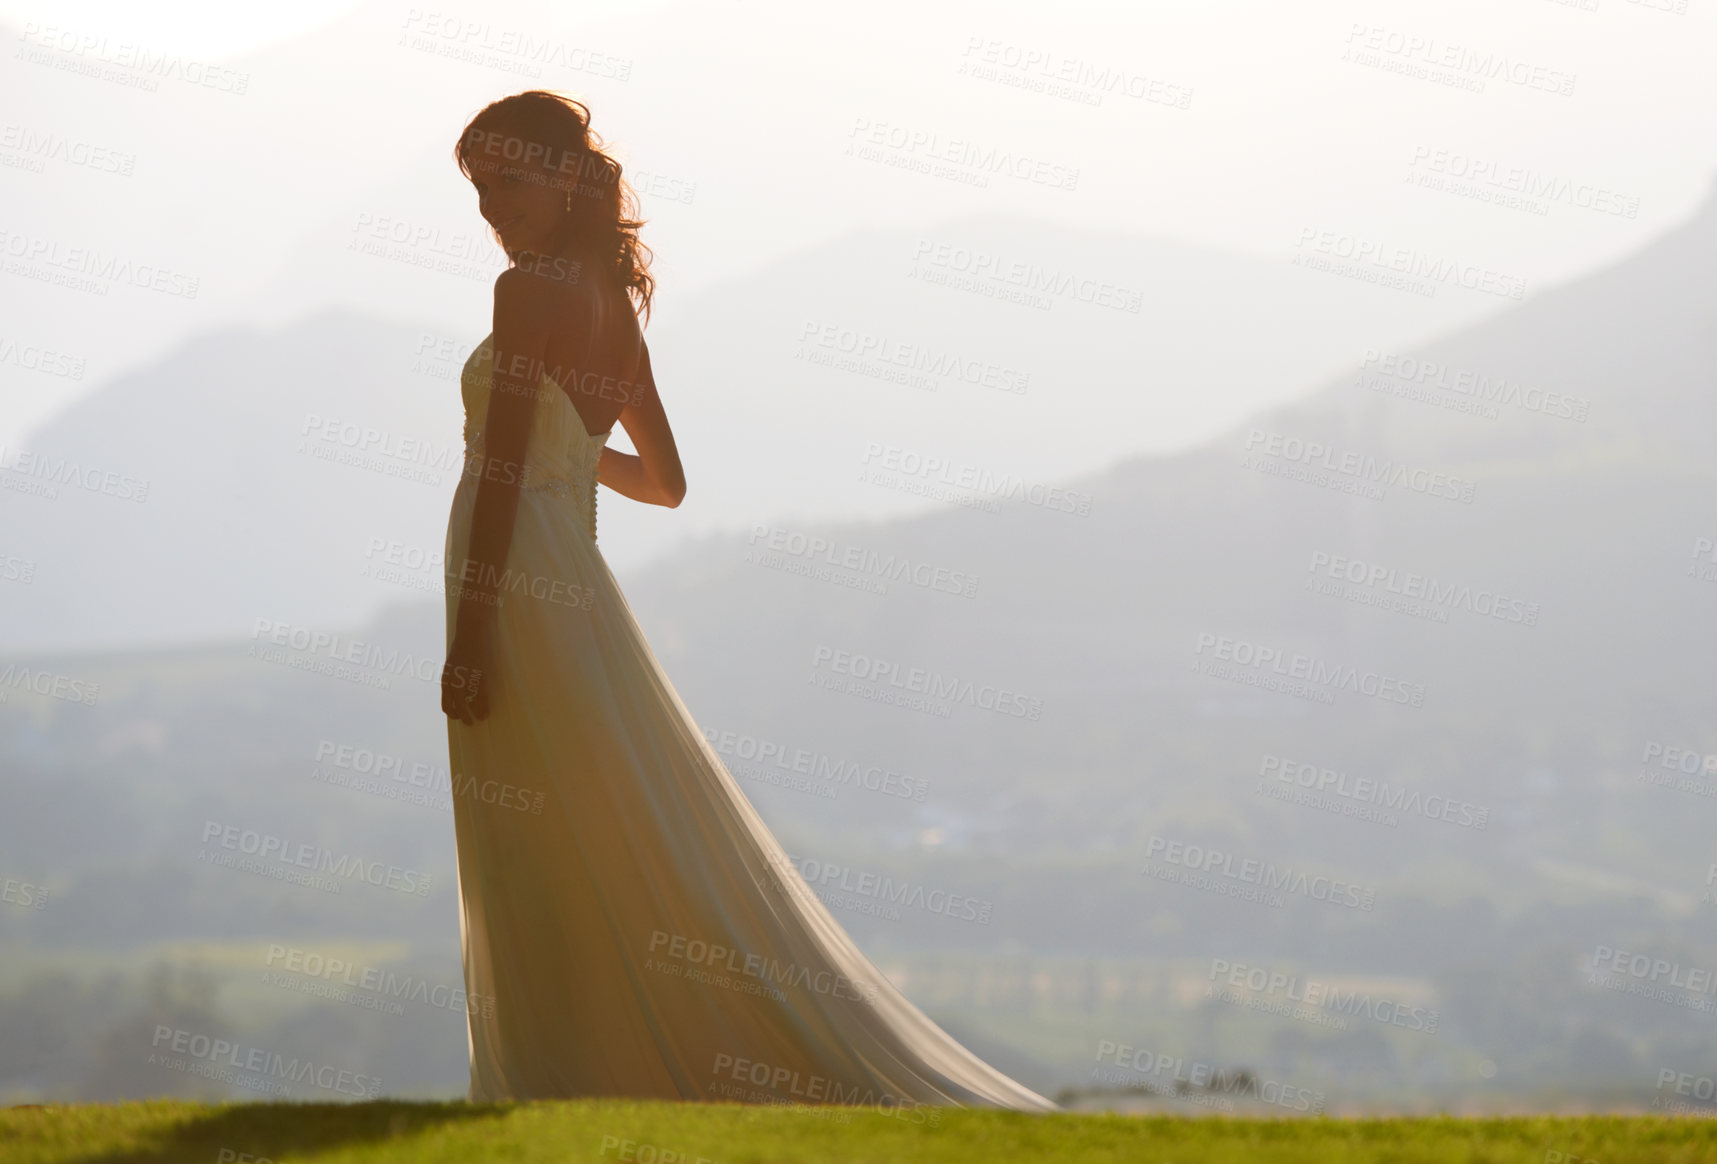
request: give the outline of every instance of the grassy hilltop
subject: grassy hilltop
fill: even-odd
[[[285,1164],[290,1161],[438,1164],[472,1161],[534,1162],[617,1161],[632,1164],[761,1164],[765,1162],[942,1161],[953,1162],[1138,1161],[1213,1164],[1342,1164],[1460,1161],[1469,1164],[1683,1164],[1717,1160],[1717,1127],[1704,1120],[1624,1116],[1343,1119],[1249,1119],[1073,1114],[1042,1116],[979,1110],[941,1110],[931,1122],[883,1111],[593,1100],[486,1106],[461,1103],[205,1104],[161,1100],[111,1105],[72,1105],[0,1109],[0,1156],[10,1164],[159,1164],[195,1161],[210,1164]]]

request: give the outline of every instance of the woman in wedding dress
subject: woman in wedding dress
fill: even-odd
[[[636,314],[653,292],[630,189],[590,128],[587,107],[555,93],[531,90],[486,106],[463,132],[454,152],[512,263],[496,280],[492,331],[463,367],[467,467],[452,502],[445,557],[449,653],[442,683],[452,771],[472,1102],[599,1096],[885,1106],[922,1115],[921,1105],[964,1104],[1052,1112],[1057,1106],[978,1059],[928,1019],[868,961],[803,880],[705,738],[654,656],[596,543],[596,484],[643,503],[677,507],[687,486]],[[636,456],[605,447],[615,422],[625,426]]]

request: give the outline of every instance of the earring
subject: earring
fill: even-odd
[[[572,209],[570,188],[568,188],[565,193],[565,210],[570,213]]]

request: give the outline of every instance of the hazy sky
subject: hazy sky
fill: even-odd
[[[1463,0],[1353,3],[875,4],[833,12],[796,4],[530,3],[440,6],[310,0],[281,17],[218,4],[25,4],[0,0],[13,48],[0,75],[5,255],[89,249],[162,270],[168,288],[196,279],[196,296],[122,285],[102,296],[7,273],[0,281],[0,441],[14,441],[71,399],[205,329],[237,321],[273,322],[334,302],[400,318],[487,323],[489,286],[476,280],[432,280],[415,296],[319,275],[318,258],[365,222],[397,219],[455,249],[483,240],[473,197],[448,158],[451,141],[474,109],[503,94],[539,84],[582,96],[634,175],[646,178],[647,241],[658,251],[664,323],[676,299],[816,241],[863,226],[925,224],[970,210],[1013,213],[1109,231],[1168,236],[1288,263],[1305,230],[1469,262],[1536,289],[1624,255],[1688,215],[1712,190],[1717,37],[1710,0]],[[897,163],[937,151],[1007,149],[1040,165],[1038,175],[972,187],[846,153],[863,141]],[[22,350],[45,348],[84,362],[81,380],[24,367]],[[1534,180],[1558,191],[1541,215],[1493,201]],[[1475,176],[1491,202],[1447,189],[1448,181]],[[136,65],[139,49],[176,61],[168,71]]]

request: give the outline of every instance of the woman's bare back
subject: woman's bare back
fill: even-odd
[[[592,436],[614,430],[625,407],[641,392],[639,370],[643,360],[643,338],[628,297],[599,277],[591,278],[586,267],[585,277],[576,283],[545,281],[544,293],[555,298],[556,316],[565,322],[549,333],[544,368],[552,380],[566,393]]]

